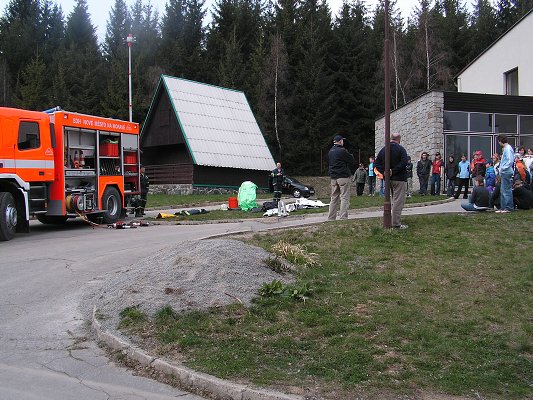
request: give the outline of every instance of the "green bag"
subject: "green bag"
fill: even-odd
[[[241,184],[239,189],[238,196],[238,204],[240,209],[244,211],[248,211],[254,208],[258,207],[256,200],[256,193],[257,185],[250,181],[246,181]]]

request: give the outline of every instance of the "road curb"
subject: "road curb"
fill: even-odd
[[[271,390],[253,387],[221,379],[211,375],[195,371],[182,365],[173,363],[150,355],[141,349],[117,337],[103,328],[97,317],[97,308],[93,306],[92,318],[91,325],[96,334],[99,341],[103,342],[110,348],[115,351],[119,351],[130,360],[134,361],[145,367],[151,368],[161,373],[172,376],[179,382],[180,386],[192,392],[204,394],[206,393],[217,399],[232,400],[304,400],[302,396],[291,395]]]

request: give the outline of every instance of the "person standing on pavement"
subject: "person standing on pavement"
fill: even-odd
[[[271,171],[271,176],[273,188],[273,202],[277,205],[280,199],[281,199],[284,176],[283,170],[280,162],[278,162],[275,169]]]
[[[337,208],[340,198],[340,206],[339,219],[348,219],[348,212],[350,197],[351,176],[355,173],[355,158],[343,147],[345,138],[340,135],[336,135],[333,140],[334,144],[328,154],[330,182],[331,186],[331,198],[329,208],[328,220],[336,220]]]
[[[412,179],[413,177],[413,164],[410,156],[408,156],[408,162],[406,167],[407,175],[407,197],[411,197],[412,193],[413,183]]]
[[[513,196],[512,192],[514,168],[513,169],[514,159],[514,151],[512,147],[508,142],[507,136],[503,134],[499,134],[497,138],[499,144],[502,148],[502,155],[499,167],[499,172],[501,180],[500,195],[500,209],[495,212],[500,213],[509,213],[514,210]]]
[[[375,195],[376,177],[374,171],[374,157],[369,157],[368,174],[368,181],[369,189],[368,196],[373,196]]]
[[[428,156],[428,152],[422,152],[420,160],[417,163],[416,171],[419,179],[419,183],[420,187],[419,192],[420,195],[425,196],[427,193],[428,182],[432,167],[432,163]]]
[[[440,152],[436,152],[434,160],[432,163],[431,176],[430,191],[432,196],[440,195],[441,183],[441,173],[443,165],[442,158]]]
[[[149,191],[149,181],[148,177],[145,172],[145,167],[141,165],[140,168],[140,183],[141,191],[140,202],[139,207],[136,207],[135,212],[135,217],[140,217],[146,214],[144,212],[147,201],[147,195]]]
[[[362,163],[360,163],[358,168],[355,173],[354,178],[356,185],[356,190],[357,196],[362,196],[364,192],[364,190],[366,179],[367,173]]]
[[[455,185],[455,181],[459,171],[455,159],[454,155],[450,155],[447,163],[445,169],[445,173],[447,181],[447,197],[449,198],[454,197]]]
[[[401,137],[400,133],[392,133],[390,139],[390,187],[392,198],[392,207],[391,211],[392,221],[392,227],[395,229],[408,229],[407,225],[401,223],[401,215],[405,201],[407,185],[407,164],[408,160],[407,153],[404,147],[400,145]],[[376,158],[375,163],[377,170],[384,175],[385,165],[385,147],[383,147]]]
[[[461,154],[461,160],[458,164],[458,172],[457,176],[459,181],[458,188],[454,196],[455,199],[458,199],[464,185],[465,190],[463,196],[464,200],[468,198],[468,193],[470,174],[471,173],[470,168],[470,163],[467,159],[466,154]]]

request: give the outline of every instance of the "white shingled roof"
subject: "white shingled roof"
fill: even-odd
[[[196,165],[258,170],[271,170],[275,165],[273,158],[252,112],[244,93],[232,90],[173,77],[163,76],[163,82],[166,87],[180,125],[194,161]]]

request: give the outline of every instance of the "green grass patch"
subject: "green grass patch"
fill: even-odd
[[[510,215],[483,214],[420,216],[404,217],[410,228],[405,231],[383,231],[380,220],[353,220],[257,235],[248,241],[269,250],[280,241],[305,247],[308,252],[316,253],[321,266],[301,268],[294,288],[313,289],[305,302],[277,293],[280,288],[272,287],[265,290],[270,296],[258,297],[249,311],[238,305],[220,309],[176,315],[169,310],[163,313],[172,317],[157,317],[155,323],[159,340],[177,346],[191,367],[219,377],[284,388],[297,387],[319,388],[317,394],[336,399],[381,398],[383,393],[400,397],[421,391],[470,396],[477,392],[482,398],[501,399],[533,398],[533,266],[529,236],[533,212],[517,212]]]
[[[216,203],[227,203],[228,195],[222,195],[197,196],[193,195],[188,196],[170,195],[149,195],[147,206],[151,208],[194,208],[199,209],[206,205]],[[262,212],[246,212],[238,209],[236,210],[211,210],[209,213],[186,216],[178,216],[171,218],[167,218],[168,221],[210,221],[239,220],[253,218],[262,218]],[[383,198],[379,196],[372,197],[366,196],[352,196],[350,200],[350,209],[357,209],[377,207],[382,207],[384,202]],[[433,197],[414,195],[406,200],[406,204],[415,204],[435,200],[444,200],[444,197]],[[321,207],[323,208],[296,210],[289,215],[306,215],[310,214],[323,213],[328,211],[328,207]],[[271,200],[271,194],[262,194],[258,196],[258,201]],[[327,204],[329,203],[329,197],[320,199]],[[290,200],[286,198],[282,200]]]

